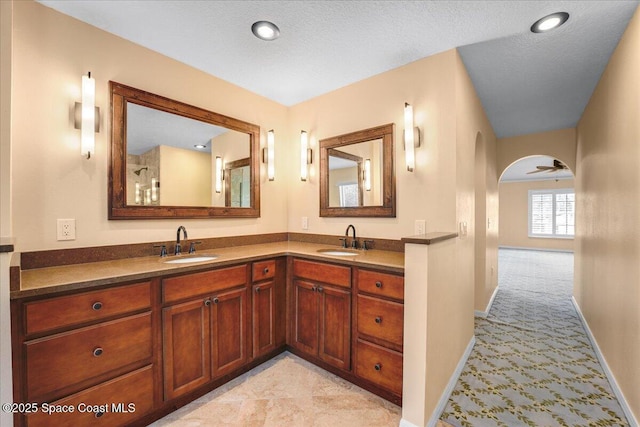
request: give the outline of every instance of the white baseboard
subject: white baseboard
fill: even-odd
[[[575,298],[572,295],[572,302],[577,312],[598,359],[606,375],[614,393],[618,400],[627,419],[631,427],[639,427],[638,421],[633,414],[622,392],[618,386],[617,382],[606,361],[587,323]]]
[[[498,291],[499,286],[496,286],[488,304],[487,303],[486,311],[475,310],[474,313],[476,317],[486,318],[491,308]]]
[[[445,389],[442,394],[437,406],[427,424],[427,427],[435,427],[449,400],[450,396],[454,389],[459,377],[462,372],[474,346],[476,341],[475,335],[471,337],[471,338],[464,353],[460,359]],[[402,426],[402,421],[400,425]]]
[[[400,424],[399,422],[399,427],[419,427],[412,423],[405,420],[406,419],[401,419]]]

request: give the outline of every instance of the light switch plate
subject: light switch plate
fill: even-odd
[[[76,228],[75,219],[57,219],[57,240],[59,241],[76,240]]]
[[[309,225],[308,222],[308,217],[302,217],[301,226],[303,230],[308,230]]]
[[[424,220],[417,220],[415,221],[414,230],[414,234],[418,235],[422,235],[425,234],[426,226],[426,221]]]

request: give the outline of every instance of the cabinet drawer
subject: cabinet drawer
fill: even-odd
[[[35,340],[25,343],[27,382],[27,398],[31,401],[43,398],[55,397],[56,391],[82,383],[114,370],[138,363],[142,365],[151,361],[152,351],[151,312],[141,314]]]
[[[54,425],[58,427],[74,427],[103,425],[111,427],[125,425],[142,416],[153,409],[153,371],[151,365],[68,397],[51,403],[55,407],[63,406],[75,409],[73,413],[55,413],[49,414],[42,411],[43,405],[39,412],[26,416],[28,427],[48,427]]]
[[[112,316],[140,310],[150,307],[150,282],[143,283],[55,298],[25,304],[26,331],[27,335],[80,324],[88,321],[99,320]]]
[[[381,339],[402,348],[403,342],[403,304],[362,295],[358,295],[357,300],[357,328],[358,332],[373,337]]]
[[[163,290],[163,302],[172,302],[229,288],[246,284],[247,280],[247,265],[238,266],[191,274],[164,279],[162,280]]]
[[[294,259],[293,262],[293,274],[297,277],[335,285],[350,288],[351,286],[351,268],[337,265]]]
[[[252,281],[254,282],[272,278],[275,276],[276,263],[275,260],[268,260],[266,261],[254,262],[252,266]]]
[[[404,296],[404,277],[369,270],[359,269],[357,272],[357,276],[358,290],[376,295],[403,300]]]
[[[399,395],[402,393],[402,353],[396,352],[358,339],[357,344],[355,373],[360,377],[368,380]]]

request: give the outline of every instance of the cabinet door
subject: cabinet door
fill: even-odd
[[[275,281],[270,281],[259,284],[253,285],[252,290],[252,318],[253,326],[252,330],[253,346],[253,358],[267,353],[275,349]]]
[[[213,297],[211,322],[212,334],[212,358],[213,376],[218,377],[226,374],[242,366],[247,360],[247,340],[246,330],[248,309],[247,301],[247,287],[220,293]]]
[[[199,299],[164,308],[162,323],[163,327],[164,373],[164,394],[165,400],[169,400],[194,389],[208,382],[211,378],[210,349],[210,299]]]
[[[341,369],[350,370],[350,361],[351,299],[351,294],[350,290],[325,286],[318,286],[317,293],[319,304],[320,317],[319,330],[319,343],[318,356],[326,362]]]
[[[318,310],[316,286],[310,282],[299,280],[293,280],[293,300],[292,331],[292,346],[311,355],[316,356],[318,351]]]

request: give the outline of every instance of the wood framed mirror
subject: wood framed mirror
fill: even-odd
[[[254,218],[260,216],[260,199],[259,126],[111,81],[110,86],[112,120],[111,146],[109,164],[109,219],[222,218],[237,217]],[[237,185],[225,185],[234,178]],[[242,192],[233,195],[233,190]]]
[[[320,140],[320,217],[395,217],[395,178],[394,145],[394,124],[385,125]]]

